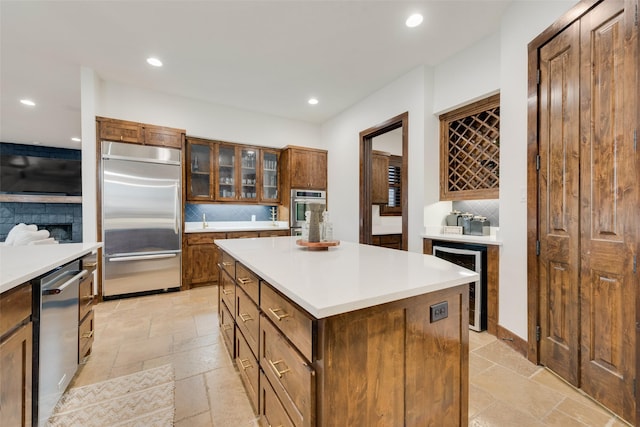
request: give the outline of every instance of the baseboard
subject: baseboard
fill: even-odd
[[[526,358],[527,357],[528,345],[527,341],[510,331],[500,325],[497,325],[497,338],[508,345],[521,354]]]

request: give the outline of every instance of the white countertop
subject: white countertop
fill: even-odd
[[[50,271],[59,266],[79,258],[101,247],[103,243],[69,243],[65,244],[10,246],[0,246],[0,294]]]
[[[282,230],[289,230],[289,225],[287,221],[276,221],[275,224],[271,221],[217,221],[207,222],[207,227],[203,229],[203,222],[185,222],[184,233],[220,232],[247,231]]]
[[[490,245],[497,245],[501,246],[503,243],[501,239],[496,235],[497,230],[492,227],[491,230],[491,234],[485,236],[462,234],[463,235],[451,234],[444,234],[442,231],[444,227],[438,226],[426,227],[425,233],[420,235],[421,237],[436,240],[449,241],[467,243],[472,243]]]
[[[322,318],[423,294],[478,280],[478,274],[433,256],[349,242],[343,242],[327,251],[310,251],[296,244],[297,237],[262,238],[215,240],[216,244],[316,318]]]

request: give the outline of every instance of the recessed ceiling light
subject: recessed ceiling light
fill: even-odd
[[[319,103],[317,102],[319,102],[317,98],[310,98],[308,101],[308,103],[311,105],[315,105]]]
[[[417,14],[413,14],[407,18],[406,22],[406,26],[411,28],[419,26],[423,21],[423,17],[421,14],[415,13]]]
[[[75,142],[81,142],[81,139],[77,137],[72,137],[71,140]]]
[[[21,99],[20,102],[25,105],[30,106],[35,106],[36,104],[32,100],[26,99]]]
[[[151,65],[156,67],[160,67],[163,65],[161,61],[158,59],[153,57],[149,57],[148,59],[147,57],[147,63]]]

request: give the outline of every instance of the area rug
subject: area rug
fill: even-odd
[[[58,403],[47,425],[54,427],[100,427],[111,426],[128,427],[139,426],[149,427],[154,426],[161,427],[173,425],[175,408],[174,391],[175,387],[173,367],[170,363],[159,367],[89,385],[67,390]]]

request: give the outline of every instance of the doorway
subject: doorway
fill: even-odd
[[[380,204],[379,210],[384,211],[383,206],[394,208],[397,204],[401,209],[401,249],[406,251],[408,247],[408,112],[405,112],[380,124],[360,132],[360,190],[359,241],[363,244],[372,244],[373,238],[373,219],[374,205],[373,201],[374,173],[373,161],[374,143],[374,138],[393,132],[390,136],[398,134],[399,156],[395,153],[398,162],[394,168],[394,172],[399,169],[399,185],[389,192],[393,198],[386,205]],[[375,142],[376,147],[384,148],[382,138]],[[399,200],[395,196],[397,191],[400,195]],[[394,209],[386,209],[391,212]]]

